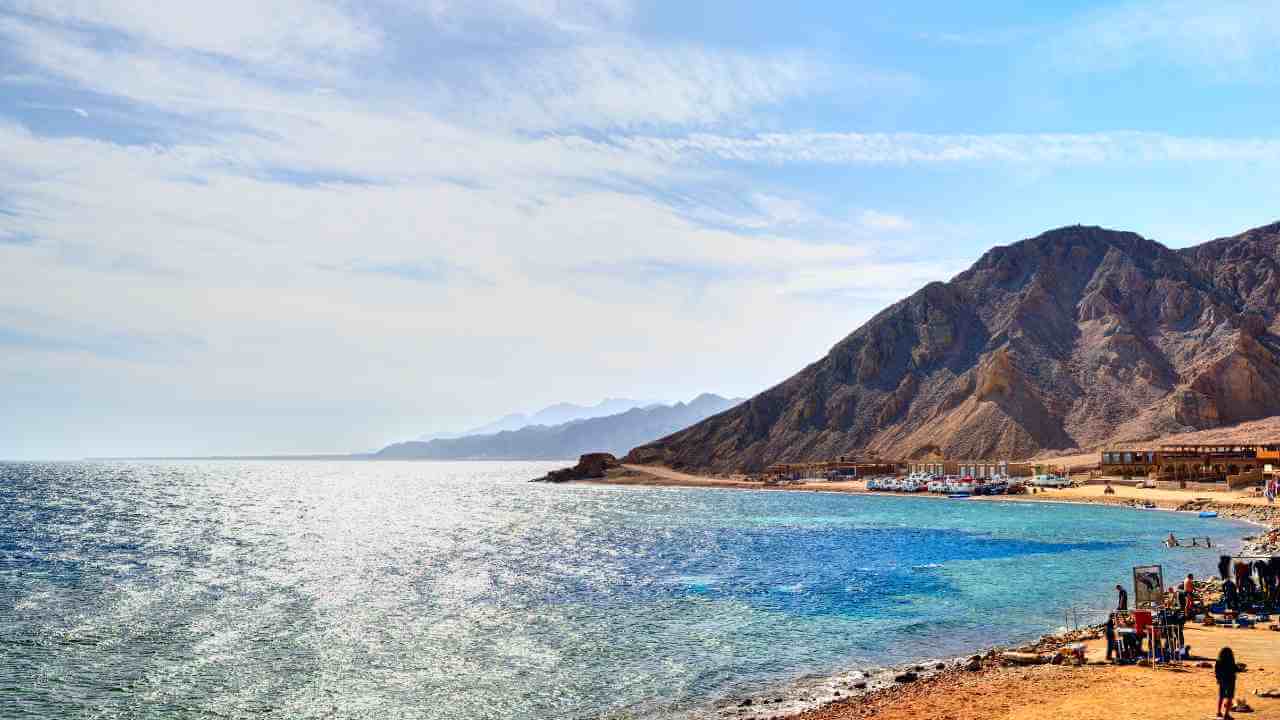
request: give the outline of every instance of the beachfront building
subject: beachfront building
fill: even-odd
[[[1100,457],[1100,468],[1104,476],[1133,478],[1138,477],[1155,479],[1161,487],[1212,489],[1216,486],[1239,487],[1261,483],[1268,466],[1280,469],[1280,445],[1182,444],[1167,444],[1155,449],[1139,449],[1131,448],[1102,450]]]
[[[1153,449],[1116,449],[1102,451],[1100,459],[1100,468],[1104,476],[1109,476],[1129,478],[1134,477],[1151,477],[1158,476],[1159,470],[1157,460],[1158,452]]]
[[[851,453],[839,456],[833,460],[787,463],[776,463],[766,468],[764,475],[765,479],[798,481],[803,480],[822,479],[833,480],[859,478],[872,475],[897,474],[901,469],[897,463],[881,459],[875,451],[866,451],[862,453]]]
[[[908,471],[912,473],[922,473],[938,476],[949,476],[972,477],[978,479],[984,479],[996,476],[1013,477],[1027,477],[1033,475],[1034,467],[1029,463],[988,460],[927,460],[908,463]]]

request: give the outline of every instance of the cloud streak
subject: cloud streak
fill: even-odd
[[[892,166],[1008,163],[1026,165],[1126,163],[1247,161],[1280,162],[1280,141],[1267,138],[1240,138],[1188,137],[1157,133],[1133,132],[1101,132],[1074,134],[1035,133],[1027,134],[817,133],[767,133],[743,136],[696,133],[681,137],[626,137],[617,142],[630,151],[668,163],[718,161],[779,165],[788,164]]]

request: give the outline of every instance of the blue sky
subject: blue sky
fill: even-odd
[[[125,0],[0,0],[0,457],[350,451],[562,401],[590,403],[611,395],[675,401],[705,391],[748,396],[790,375],[888,303],[961,270],[988,248],[1076,222],[1133,230],[1173,246],[1186,246],[1278,220],[1280,6],[1262,2],[892,4],[844,3],[429,0],[160,3]]]

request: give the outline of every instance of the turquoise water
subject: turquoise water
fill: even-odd
[[[0,464],[0,715],[39,717],[224,718],[561,718],[701,715],[719,699],[782,685],[805,675],[961,654],[976,647],[1033,637],[1063,625],[1065,608],[1084,608],[1086,619],[1098,618],[1134,564],[1163,563],[1167,578],[1212,573],[1217,552],[1164,550],[1159,541],[1170,532],[1234,541],[1250,526],[1180,514],[1099,507],[806,493],[540,485],[525,482],[556,463],[173,463]]]

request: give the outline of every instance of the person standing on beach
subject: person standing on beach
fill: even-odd
[[[1111,661],[1114,655],[1118,662],[1120,655],[1116,642],[1114,614],[1109,613],[1104,628],[1104,633],[1107,645],[1106,656],[1106,661]]]
[[[1118,594],[1118,601],[1117,610],[1122,611],[1127,610],[1128,598],[1127,592],[1121,585],[1117,584],[1115,588]]]
[[[1216,715],[1226,720],[1231,720],[1230,711],[1234,700],[1236,679],[1238,669],[1232,649],[1228,647],[1223,647],[1218,656],[1214,670],[1219,690],[1216,711]]]

